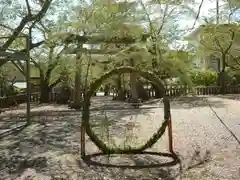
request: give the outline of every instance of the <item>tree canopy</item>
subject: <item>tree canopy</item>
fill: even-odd
[[[3,0],[1,6],[0,30],[1,36],[10,36],[4,40],[1,38],[1,51],[7,51],[8,47],[26,53],[25,42],[23,38],[16,38],[21,35],[26,35],[30,37],[30,49],[31,63],[37,70],[41,79],[42,91],[48,92],[54,87],[63,83],[61,79],[72,79],[63,81],[74,84],[74,74],[81,71],[80,78],[82,84],[86,79],[90,82],[108,69],[123,65],[130,65],[152,71],[159,76],[159,78],[166,79],[180,77],[183,84],[191,84],[189,73],[192,71],[195,57],[199,55],[199,52],[209,54],[216,53],[220,58],[222,51],[228,56],[227,65],[237,67],[236,62],[238,62],[238,34],[237,15],[239,6],[236,1],[220,1],[223,6],[215,7],[216,12],[222,12],[223,16],[215,17],[227,25],[215,25],[211,24],[214,15],[207,17],[202,16],[202,10],[204,0],[200,2],[176,1],[169,0],[165,1],[159,0],[141,1],[85,0],[72,1],[66,0],[27,0],[23,1]],[[196,21],[204,21],[206,24],[201,26],[201,46],[195,47],[183,43],[182,36],[191,30],[180,23],[185,17],[187,23],[190,18],[191,26],[194,26]],[[24,75],[25,63],[20,60],[11,63]],[[0,60],[0,66],[4,66],[9,59]]]

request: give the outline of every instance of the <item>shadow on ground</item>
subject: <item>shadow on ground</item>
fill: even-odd
[[[0,150],[0,179],[14,178],[20,175],[28,168],[34,169],[39,172],[48,176],[57,174],[61,172],[72,175],[75,173],[80,173],[80,179],[91,179],[95,177],[99,177],[104,176],[113,177],[119,176],[121,180],[128,176],[131,179],[139,179],[140,175],[136,175],[140,172],[141,176],[149,176],[140,171],[134,175],[131,172],[123,173],[121,169],[109,169],[101,167],[95,168],[86,166],[79,157],[80,155],[80,131],[79,133],[81,122],[80,112],[72,112],[74,111],[61,114],[55,112],[49,117],[50,112],[39,116],[32,116],[31,118],[33,122],[32,125],[20,130],[14,131],[14,133],[5,135],[1,137]],[[111,110],[107,115],[113,119],[111,123],[115,128],[113,132],[118,133],[121,129],[118,124],[121,120],[122,117],[134,114],[147,113],[147,110],[140,110],[132,111],[125,110],[121,111],[117,110]],[[21,124],[25,119],[13,119],[9,117],[4,119],[4,122],[1,123],[2,129],[4,128]],[[92,114],[93,119],[91,120],[93,124],[97,124],[102,113],[97,111]],[[87,140],[87,151],[92,152],[97,149]],[[159,174],[155,174],[156,179],[162,176]],[[79,167],[79,161],[83,164]],[[75,179],[74,177],[65,179]],[[159,170],[159,172],[164,170]]]
[[[84,180],[96,179],[96,176],[99,180],[106,179],[116,179],[143,180],[147,179],[158,180],[176,180],[179,176],[186,175],[185,171],[189,171],[210,161],[210,156],[208,152],[204,152],[196,151],[193,157],[182,158],[183,169],[180,173],[180,167],[141,169],[132,169],[111,168],[91,166],[86,165],[80,158],[80,140],[81,112],[77,112],[72,110],[61,110],[61,112],[54,110],[49,110],[44,112],[33,114],[31,118],[34,124],[18,131],[14,134],[10,134],[1,138],[0,147],[0,179],[5,180],[10,177],[15,178],[19,176],[28,168],[34,169],[38,173],[50,177],[62,176],[63,180]],[[124,129],[124,124],[127,124],[127,120],[123,119],[128,116],[132,116],[141,114],[147,117],[152,107],[136,109],[127,109],[122,108],[126,104],[120,105],[117,101],[115,106],[102,101],[94,104],[96,108],[91,115],[91,121],[94,127],[99,127],[101,119],[104,119],[104,111],[98,110],[112,107],[107,116],[111,122],[112,131],[119,136]],[[134,164],[141,164],[158,163],[163,160],[150,156],[146,157],[138,156],[133,158],[125,158],[126,162],[130,161]],[[6,116],[2,116],[1,127],[7,127],[14,126],[25,120],[24,118],[15,119],[20,115],[14,117]],[[189,107],[184,107],[183,104],[189,104],[203,99],[202,97],[190,98],[183,97],[178,99],[179,105],[172,104],[172,108],[190,108],[194,105],[189,105]],[[88,153],[98,152],[96,148],[87,138],[86,148]],[[224,106],[221,101],[214,103],[216,107]],[[201,102],[194,107],[202,107],[207,105]],[[156,105],[156,101],[153,103],[148,103],[149,106]],[[115,162],[119,162],[118,158]],[[205,153],[206,155],[199,155]]]
[[[180,159],[178,157],[175,153],[167,153],[148,151],[143,151],[143,152],[136,154],[124,154],[126,155],[120,154],[111,154],[97,153],[86,155],[83,159],[86,164],[91,165],[104,167],[111,168],[122,168],[137,169],[152,168],[167,167],[171,167],[181,163]],[[110,159],[117,158],[121,158],[120,162],[121,162],[124,157],[125,155],[129,160],[129,156],[133,162],[133,163],[128,162],[126,163],[119,163],[115,164],[110,162]],[[103,158],[107,159],[107,162],[103,162]],[[154,157],[153,159],[151,156],[155,156],[155,160],[153,161]]]
[[[210,99],[210,96],[185,96],[170,99],[171,108],[176,109],[189,109],[199,107],[208,107],[210,103],[213,108],[220,108],[225,106],[225,105],[222,99],[226,98],[231,99],[236,99],[235,95],[228,95],[224,96],[211,96],[212,97],[216,97],[216,99]],[[32,104],[31,116],[49,116],[70,115],[74,113],[78,114],[82,112],[75,111],[74,109],[70,109],[65,105],[50,104],[46,105],[36,104],[34,105]],[[120,110],[133,111],[137,112],[137,109],[134,109],[130,104],[126,102],[112,101],[110,97],[96,97],[92,98],[91,111],[110,110],[116,110],[116,111]],[[141,103],[140,110],[142,111],[153,108],[163,108],[163,103],[161,99],[153,99],[146,102]],[[23,108],[19,108],[17,114],[13,111],[9,111],[0,114],[0,118],[2,119],[9,116],[19,118],[26,118],[26,110]],[[239,98],[240,100],[240,95]]]
[[[138,170],[134,171],[128,170],[123,170],[120,168],[105,168],[85,165],[80,158],[79,144],[80,144],[79,126],[77,121],[72,120],[66,123],[63,119],[61,124],[59,121],[46,122],[45,124],[35,123],[25,129],[16,136],[10,136],[6,137],[1,141],[0,148],[0,171],[1,179],[15,178],[20,175],[28,168],[34,169],[39,173],[49,176],[55,176],[59,175],[63,176],[65,180],[72,179],[77,180],[76,175],[77,173],[78,179],[90,179],[98,177],[101,179],[104,177],[110,178],[119,177],[119,179],[162,179],[160,178],[174,180],[173,176],[168,172],[171,170],[158,169]],[[139,159],[137,163],[149,163],[150,159]],[[75,162],[79,161],[83,163],[78,164]]]
[[[190,109],[198,107],[209,107],[209,105],[210,103],[212,107],[216,108],[220,108],[225,107],[224,101],[220,99],[215,99],[213,100],[209,98],[211,97],[205,96],[206,97],[202,96],[203,97],[197,96],[193,96],[195,97],[183,97],[173,98],[169,101],[171,101],[171,108],[174,109]]]
[[[209,103],[211,103],[211,106],[216,108],[220,108],[225,106],[225,105],[222,99],[224,99],[223,97],[219,96],[180,96],[182,97],[170,98],[170,100],[171,108],[178,109],[185,109],[199,107],[205,107],[209,106]],[[110,98],[106,98],[104,101],[99,98],[99,102],[103,102],[103,103],[98,105],[98,108],[101,109],[106,108],[111,109],[124,108],[129,107],[127,108],[131,109],[129,103],[125,103],[114,101],[110,101]],[[148,101],[141,103],[144,107],[144,105],[152,107],[163,107],[163,104],[162,99],[152,99]],[[215,97],[218,99],[211,99],[211,97]],[[225,97],[233,97],[233,94],[232,96],[229,95]]]
[[[24,173],[25,170],[29,168],[35,170],[37,174],[45,175],[47,177],[53,177],[62,176],[63,180],[80,180],[97,178],[101,180],[105,178],[110,179],[126,179],[135,180],[139,179],[174,180],[179,172],[179,167],[162,168],[140,169],[131,170],[127,169],[99,167],[86,165],[80,158],[80,129],[81,121],[79,112],[69,112],[57,116],[56,112],[51,113],[56,113],[55,116],[48,116],[48,113],[43,116],[32,116],[33,124],[14,134],[2,137],[0,145],[0,179],[5,180],[10,177],[14,179]],[[118,121],[126,116],[140,113],[145,114],[149,112],[148,110],[143,110],[139,109],[135,111],[123,110],[125,111],[114,110],[110,111],[109,115],[112,119],[112,125],[116,127],[113,131],[117,134],[122,130],[118,123],[126,123],[124,120]],[[141,164],[158,163],[162,161],[161,159],[158,160],[153,157],[137,157],[133,158],[125,158],[126,160],[136,164]],[[97,152],[96,148],[87,138],[87,153]],[[102,113],[98,111],[99,115],[96,112],[93,116],[92,122],[99,123],[99,118],[95,118]],[[5,123],[11,123],[11,118],[9,118]]]
[[[239,101],[240,99],[240,95],[238,94],[226,94],[224,95],[217,95],[216,97],[224,99],[234,100]]]

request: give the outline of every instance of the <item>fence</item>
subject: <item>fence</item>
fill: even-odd
[[[28,102],[27,101],[27,95],[25,92],[24,94],[20,94],[4,97],[0,97],[0,110],[4,108],[8,108],[12,106],[16,106],[20,104]],[[59,99],[60,95],[59,93],[50,93],[49,95],[50,103],[57,103]],[[31,102],[39,102],[40,97],[40,93],[32,93],[31,96]]]
[[[166,94],[171,97],[174,96],[178,96],[191,94],[200,95],[216,95],[220,94],[220,89],[222,89],[218,86],[206,86],[204,87],[192,87],[194,88],[186,87],[167,87],[166,90]],[[224,91],[225,94],[240,94],[240,86],[225,86]]]
[[[171,96],[169,97],[174,97],[191,94],[200,95],[215,95],[220,94],[220,87],[218,86],[208,86],[204,87],[195,87],[191,88],[187,87],[167,87],[166,90],[166,95]],[[4,97],[0,97],[0,109],[18,105],[18,104],[25,103],[27,98],[26,94],[17,94],[19,95]],[[240,86],[226,86],[224,90],[225,90],[225,94],[240,94]],[[50,102],[55,103],[59,102],[60,97],[60,93],[50,93]],[[31,102],[39,102],[39,97],[40,97],[39,93],[32,93],[31,98]],[[155,94],[153,89],[147,89],[148,93],[150,97],[154,97],[154,93]]]
[[[18,95],[14,95],[5,97],[0,97],[0,109],[3,108],[7,108],[13,106],[15,106],[19,104],[26,103],[27,99],[27,94],[16,94]],[[39,99],[38,93],[33,93],[31,96],[31,102],[37,102]]]

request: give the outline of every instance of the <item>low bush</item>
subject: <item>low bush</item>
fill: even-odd
[[[205,86],[216,85],[217,80],[218,76],[219,75],[215,72],[207,70],[208,71],[198,71],[192,72],[190,76],[191,76],[192,83],[197,86]]]

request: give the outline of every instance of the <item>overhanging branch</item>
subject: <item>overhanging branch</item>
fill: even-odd
[[[113,49],[111,50],[107,49],[101,50],[103,49],[95,49],[79,48],[75,48],[73,49],[68,49],[65,51],[69,54],[76,54],[78,52],[82,52],[88,54],[108,54],[112,55],[117,53],[122,50],[124,49]]]
[[[225,54],[228,53],[228,52],[232,46],[234,41],[235,36],[235,32],[231,30],[230,33],[231,31],[231,38],[229,46],[226,48],[225,53]]]
[[[53,0],[45,0],[41,10],[40,11],[37,15],[32,15],[28,14],[27,16],[23,17],[23,18],[17,28],[15,28],[12,34],[9,38],[4,44],[2,47],[5,49],[7,49],[17,37],[21,32],[24,28],[27,23],[33,21],[40,21],[43,17],[47,11],[52,1]]]
[[[23,69],[24,68],[20,67],[19,66],[16,62],[12,61],[13,65],[25,76],[26,74]]]
[[[215,41],[218,46],[220,49],[221,53],[224,53],[224,50],[219,41],[216,37],[215,40]]]
[[[239,63],[239,67],[234,66],[232,65],[228,65],[230,64],[226,63],[227,66],[231,68],[231,69],[236,71],[240,70],[240,65]]]
[[[192,29],[194,29],[198,19],[199,19],[200,14],[203,4],[204,0],[201,0],[201,2],[198,8],[198,11],[196,17],[194,21],[194,23],[192,27]]]
[[[49,81],[50,77],[51,74],[54,69],[58,64],[62,54],[67,47],[67,45],[65,45],[63,49],[58,53],[54,61],[50,63],[49,64],[47,68],[47,70],[45,76],[45,80],[48,81]],[[52,58],[51,56],[50,58]]]
[[[38,63],[34,60],[31,58],[31,62],[33,63],[35,67],[39,69],[40,77],[44,77],[44,73],[39,63]]]
[[[28,0],[25,0],[26,6],[27,6],[28,14],[31,15],[32,15],[31,8]]]
[[[16,28],[11,31],[13,31],[11,36],[8,39],[3,45],[1,48],[5,50],[9,48],[9,47],[13,42],[21,33],[24,28],[29,22],[34,21],[33,25],[34,24],[40,21],[46,13],[52,1],[53,0],[45,0],[40,11],[35,15],[29,14],[22,18],[21,22],[20,23]],[[39,46],[45,42],[43,41],[37,43],[36,44],[30,43],[30,50],[34,48]],[[1,66],[7,62],[8,62],[8,59],[0,61],[0,66]],[[28,52],[26,51],[28,50],[24,49],[19,52]],[[29,5],[28,9],[30,7]]]
[[[30,44],[30,48],[29,49],[31,50],[42,45],[42,43],[43,45],[45,41],[41,41],[33,44]],[[1,59],[0,63],[0,67],[7,62],[11,60],[7,59]],[[18,52],[17,51],[17,53],[21,52],[19,53],[26,53],[27,51],[27,49],[23,49]],[[13,62],[12,60],[11,62]]]
[[[227,48],[225,49],[222,47],[218,39],[216,38],[215,37],[215,41],[220,49],[221,53],[227,54],[232,46],[234,41],[235,36],[235,32],[231,30],[230,29],[231,35],[231,39]]]
[[[61,82],[61,79],[60,78],[58,79],[48,87],[52,88],[54,87]]]
[[[145,42],[150,36],[150,34],[142,34],[142,35],[138,37],[126,36],[122,37],[116,36],[107,37],[103,35],[95,36],[81,36],[76,34],[68,33],[62,33],[55,36],[55,38],[56,41],[60,39],[64,44],[76,43],[83,44],[97,44],[101,43],[114,44],[132,44],[138,42],[136,41],[140,41]]]

